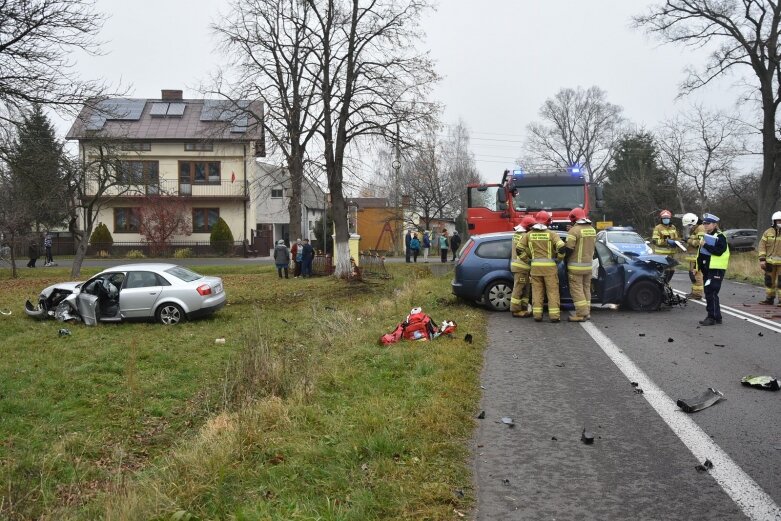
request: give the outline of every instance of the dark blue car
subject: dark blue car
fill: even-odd
[[[671,305],[681,303],[681,298],[675,295],[664,279],[664,270],[678,263],[673,258],[657,255],[628,256],[610,248],[597,241],[595,249],[595,263],[592,281],[592,303],[623,305],[633,310],[650,311],[659,309],[662,304]],[[510,269],[510,256],[512,232],[501,232],[470,237],[463,247],[455,267],[455,274],[451,284],[453,294],[461,298],[480,302],[497,311],[509,310],[513,279]],[[562,304],[572,304],[564,264],[559,263],[560,296]],[[567,232],[559,232],[564,238]]]

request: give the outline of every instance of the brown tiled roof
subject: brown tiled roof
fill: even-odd
[[[99,113],[94,100],[83,108],[67,134],[66,139],[73,140],[83,140],[113,138],[127,140],[203,140],[226,141],[250,141],[263,139],[263,129],[255,115],[262,119],[263,115],[263,103],[258,101],[248,104],[248,110],[244,113],[249,114],[248,127],[242,132],[232,132],[230,121],[202,121],[201,116],[206,100],[186,99],[182,100],[138,99],[127,99],[131,103],[145,104],[138,120],[128,119],[123,120],[106,118],[99,130],[91,130],[87,128],[92,118]],[[154,103],[181,103],[186,105],[182,117],[151,117],[150,112]]]
[[[361,208],[382,208],[390,206],[388,198],[351,198],[347,200],[347,205],[356,206],[360,209]]]

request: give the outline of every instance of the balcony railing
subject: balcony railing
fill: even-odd
[[[249,194],[247,181],[241,180],[232,181],[227,180],[191,183],[174,179],[159,179],[161,180],[140,184],[111,186],[101,194],[105,197],[145,197],[154,196],[196,198],[247,198]],[[87,185],[86,196],[95,196],[98,188],[97,182],[91,182]]]

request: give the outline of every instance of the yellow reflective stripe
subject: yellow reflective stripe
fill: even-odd
[[[532,267],[551,267],[549,266],[555,267],[556,265],[555,261],[546,261],[544,262],[532,261]]]
[[[585,300],[580,300],[582,301],[576,301],[572,303],[577,307],[578,306],[583,306],[588,304],[589,303]]]
[[[592,270],[591,266],[587,267],[573,266],[575,267],[570,267],[567,269],[571,272],[580,272],[584,273],[591,272]]]
[[[577,240],[577,237],[575,235],[569,234],[567,236],[567,241],[571,240],[569,239],[576,240]]]
[[[587,267],[591,270],[592,263],[580,262],[570,262],[569,261],[568,266],[573,267]]]
[[[581,234],[582,236],[589,237],[596,236],[596,231],[592,228],[590,226],[583,229],[582,228]]]
[[[560,308],[556,307],[550,307],[549,305],[548,311],[549,309],[549,314],[559,314],[560,310]]]
[[[512,298],[511,296],[511,304],[517,304],[521,303],[521,299],[517,298]]]

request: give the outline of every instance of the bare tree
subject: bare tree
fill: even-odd
[[[139,211],[139,233],[144,236],[149,244],[152,255],[157,256],[165,252],[174,236],[179,235],[189,236],[192,232],[191,209],[181,198],[173,198],[157,195],[146,197]]]
[[[463,120],[459,120],[456,124],[450,126],[446,137],[442,145],[442,163],[447,182],[446,189],[458,197],[450,211],[457,218],[465,216],[467,205],[467,193],[466,186],[471,183],[481,183],[481,178],[475,162],[474,155],[470,147],[470,136],[468,128]]]
[[[231,99],[261,99],[264,103],[264,114],[255,115],[262,123],[275,151],[279,151],[284,157],[290,177],[290,189],[288,209],[291,230],[297,237],[303,233],[301,214],[307,149],[323,119],[319,110],[316,83],[318,64],[314,59],[311,42],[311,9],[308,3],[297,0],[235,0],[231,5],[231,13],[222,23],[212,26],[222,41],[223,48],[230,59],[236,78],[229,86],[223,86],[222,72],[216,78],[217,92]]]
[[[78,50],[96,54],[99,49],[95,38],[103,23],[104,17],[94,11],[94,0],[1,0],[0,5],[0,119],[10,120],[13,114],[34,104],[77,110],[88,98],[105,89],[101,82],[80,80],[75,71],[71,53]]]
[[[662,166],[668,170],[676,180],[676,189],[681,207],[681,211],[685,211],[681,190],[693,190],[696,194],[698,213],[709,210],[709,195],[724,181],[733,169],[733,164],[743,149],[741,139],[745,128],[734,118],[718,111],[709,111],[697,104],[690,110],[663,123],[656,139],[660,152],[659,159]]]
[[[686,94],[709,84],[730,69],[748,67],[755,76],[755,82],[749,89],[760,110],[763,164],[757,199],[757,228],[763,227],[781,197],[781,143],[777,118],[778,107],[781,102],[781,48],[779,44],[779,32],[781,28],[781,3],[769,0],[725,0],[717,2],[709,0],[667,0],[650,8],[647,14],[635,17],[635,25],[644,28],[664,41],[698,49],[709,44],[717,45],[705,65],[698,69],[692,68],[681,86],[681,93]]]
[[[30,230],[34,219],[29,209],[29,203],[23,195],[23,189],[15,178],[5,161],[0,161],[0,231],[10,248],[12,277],[16,278],[18,274],[15,254],[21,241]],[[1,248],[6,244],[0,244]]]
[[[343,190],[346,150],[364,138],[381,137],[391,140],[397,123],[410,129],[418,122],[428,120],[436,107],[417,101],[425,98],[429,88],[436,79],[431,62],[426,55],[417,52],[415,46],[420,37],[419,22],[422,12],[429,7],[427,0],[307,0],[313,11],[315,22],[312,34],[319,65],[318,83],[324,119],[321,131],[324,149],[324,157],[335,227],[335,245],[338,258],[334,276],[347,278],[351,273],[348,239],[347,210]]]
[[[525,162],[535,164],[542,162],[545,167],[565,168],[575,165],[587,167],[589,183],[598,183],[603,181],[606,171],[609,166],[616,143],[622,132],[622,107],[606,102],[606,92],[596,86],[591,86],[588,90],[567,88],[562,89],[552,98],[545,101],[539,112],[542,122],[535,122],[528,126],[530,137],[526,148],[530,156]]]

